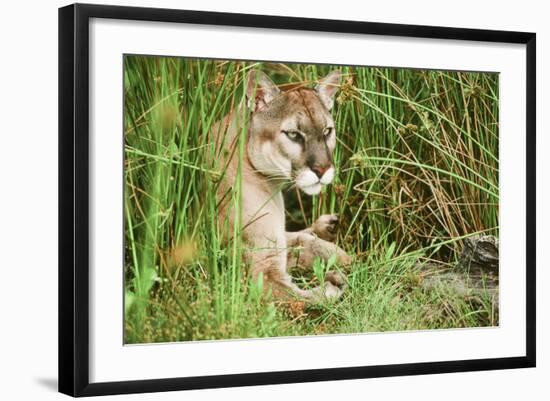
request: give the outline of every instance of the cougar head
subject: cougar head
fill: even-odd
[[[332,157],[336,143],[336,129],[330,111],[334,103],[334,96],[338,89],[341,75],[340,70],[335,70],[320,80],[315,89],[301,88],[281,92],[265,73],[258,71],[251,71],[248,76],[247,89],[247,102],[252,112],[249,124],[249,134],[247,150],[249,159],[256,170],[270,178],[280,178],[293,181],[307,195],[317,195],[323,186],[331,183],[335,174],[335,170]]]

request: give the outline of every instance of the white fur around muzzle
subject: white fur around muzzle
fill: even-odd
[[[326,171],[320,179],[317,176],[313,171],[308,168],[301,171],[297,176],[295,180],[296,185],[305,193],[310,196],[319,194],[323,185],[327,185],[331,183],[334,178],[335,172],[333,166]]]

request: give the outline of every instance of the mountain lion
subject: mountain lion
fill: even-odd
[[[316,257],[327,260],[334,254],[339,265],[348,265],[352,258],[333,243],[338,225],[337,215],[323,215],[308,229],[298,232],[286,232],[284,202],[281,190],[285,183],[291,182],[307,195],[318,195],[323,186],[331,183],[335,175],[332,156],[336,143],[336,132],[334,122],[330,113],[342,74],[336,69],[322,79],[315,89],[300,87],[283,92],[261,71],[250,71],[246,85],[246,101],[230,113],[214,127],[213,133],[224,174],[217,193],[220,208],[219,221],[222,231],[231,236],[239,220],[245,249],[245,258],[250,265],[253,279],[257,280],[261,274],[263,281],[276,297],[285,299],[293,296],[308,300],[339,297],[343,293],[344,279],[338,272],[328,272],[325,284],[310,290],[301,289],[293,281],[287,270],[287,266],[297,266],[311,268]],[[240,187],[241,199],[239,210],[235,210],[235,202],[231,199],[235,189]],[[243,140],[239,141],[239,135],[245,135]],[[238,157],[240,145],[242,157]],[[240,175],[240,184],[236,179]]]

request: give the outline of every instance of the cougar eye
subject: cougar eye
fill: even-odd
[[[328,127],[326,128],[325,128],[324,132],[324,136],[328,137],[331,133],[332,133],[333,129],[332,127]]]
[[[295,131],[283,131],[283,132],[287,137],[293,141],[300,141],[303,139],[301,134],[299,132]]]

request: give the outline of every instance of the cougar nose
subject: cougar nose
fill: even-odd
[[[320,165],[316,164],[311,167],[311,170],[316,174],[318,178],[321,178],[324,174],[330,167],[330,165]]]

